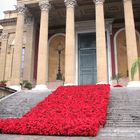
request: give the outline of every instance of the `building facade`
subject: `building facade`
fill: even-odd
[[[5,18],[0,21],[0,80],[8,80],[8,85],[19,85],[20,81],[27,80],[37,85],[46,85],[47,82],[54,82],[58,80],[64,80],[66,84],[90,84],[100,82],[107,82],[112,83],[112,77],[119,73],[123,77],[121,78],[131,80],[130,70],[133,63],[140,55],[140,1],[138,0],[63,0],[17,0],[16,10],[10,11],[5,11]],[[140,80],[140,74],[138,71],[135,76],[134,80]]]

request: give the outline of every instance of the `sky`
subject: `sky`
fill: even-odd
[[[14,5],[16,5],[16,0],[2,0],[2,2],[0,4],[0,19],[3,19],[4,17],[3,11],[10,10],[11,10],[15,9]]]

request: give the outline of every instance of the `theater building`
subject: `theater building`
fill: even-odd
[[[19,85],[20,81],[24,80],[28,80],[36,85],[45,85],[49,82],[55,82],[62,79],[67,84],[90,84],[100,82],[107,82],[112,83],[112,77],[120,72],[122,78],[131,80],[130,70],[133,62],[140,56],[140,0],[17,0],[16,10],[4,11],[5,16],[0,22],[0,80],[8,80],[8,85]],[[137,72],[135,76],[134,80],[140,80],[139,72]]]

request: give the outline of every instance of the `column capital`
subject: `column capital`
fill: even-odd
[[[48,11],[49,10],[51,6],[49,2],[49,0],[40,0],[39,3],[39,4],[41,11]]]
[[[1,36],[2,41],[3,40],[7,40],[9,36],[8,32],[3,32]]]
[[[25,14],[25,13],[27,9],[23,3],[18,3],[15,7],[18,12],[18,14]]]
[[[77,5],[77,1],[75,0],[64,0],[65,5],[67,8],[72,7],[72,8],[76,6]]]
[[[92,1],[96,4],[102,4],[106,1],[104,0],[94,0]]]
[[[133,0],[123,0],[123,2],[128,2]]]

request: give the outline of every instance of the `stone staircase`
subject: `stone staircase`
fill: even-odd
[[[100,135],[104,136],[131,136],[135,137],[136,136],[140,137],[140,88],[114,88],[112,89],[111,89],[109,105],[108,110],[107,121],[106,125],[104,129],[101,129]]]
[[[18,118],[20,117],[27,112],[38,103],[46,97],[47,97],[50,92],[46,90],[42,91],[23,91],[17,92],[8,97],[4,98],[0,100],[0,118]]]
[[[97,137],[101,138],[107,136],[105,137],[110,137],[114,136],[118,137],[121,136],[126,137],[124,136],[134,137],[138,137],[139,140],[140,138],[140,88],[112,88],[111,91],[110,96],[110,100],[109,102],[107,122],[104,128],[100,129],[99,135]],[[14,94],[6,99],[0,101],[0,118],[15,117],[20,117],[48,95],[50,93],[47,91],[40,91],[42,92],[36,91],[23,91]]]
[[[130,88],[125,88],[121,89],[121,88],[119,89],[113,89],[111,90],[110,103],[109,105],[107,122],[106,126],[109,127],[140,127],[140,89]]]

